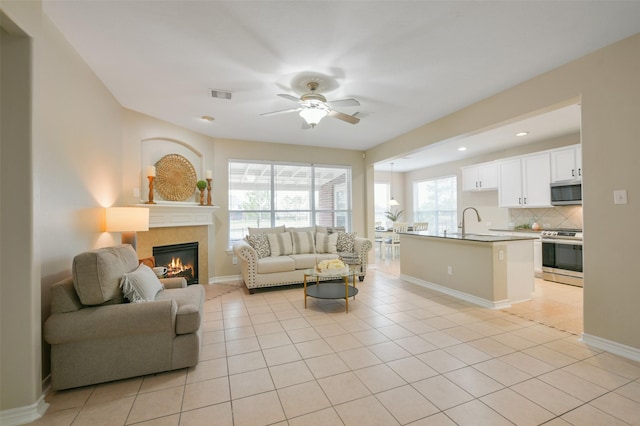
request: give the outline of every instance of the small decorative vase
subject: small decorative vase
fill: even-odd
[[[200,204],[201,206],[204,205],[204,189],[200,189]]]

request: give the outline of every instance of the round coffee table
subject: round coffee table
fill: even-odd
[[[305,310],[307,307],[307,296],[322,299],[345,299],[346,311],[348,314],[348,304],[349,297],[354,297],[358,292],[356,285],[356,272],[349,268],[348,272],[339,272],[335,274],[327,273],[320,273],[313,269],[308,269],[304,271],[304,292]],[[321,280],[332,279],[344,279],[344,284],[332,282],[321,282]],[[308,277],[315,278],[315,284],[307,284]],[[353,285],[348,284],[351,277]]]

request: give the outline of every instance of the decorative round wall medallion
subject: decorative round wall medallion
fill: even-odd
[[[163,157],[155,164],[156,170],[155,186],[157,191],[165,200],[174,201],[184,201],[193,196],[195,192],[197,178],[195,170],[192,164],[184,157],[178,154],[170,154]]]

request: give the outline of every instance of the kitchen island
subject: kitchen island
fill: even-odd
[[[458,298],[485,307],[496,309],[508,307],[513,303],[530,299],[534,288],[533,242],[536,238],[532,236],[500,236],[496,235],[456,234],[429,235],[426,231],[401,233],[400,238],[401,254],[400,258],[401,278],[405,280]]]

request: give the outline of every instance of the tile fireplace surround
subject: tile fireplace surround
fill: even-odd
[[[198,261],[198,272],[200,284],[209,284],[209,245],[215,238],[214,221],[214,213],[218,206],[201,206],[195,203],[161,203],[153,205],[143,204],[134,205],[138,207],[146,207],[150,209],[149,231],[137,233],[137,252],[139,257],[143,258],[152,256],[154,246],[159,246],[192,242],[199,242]]]

